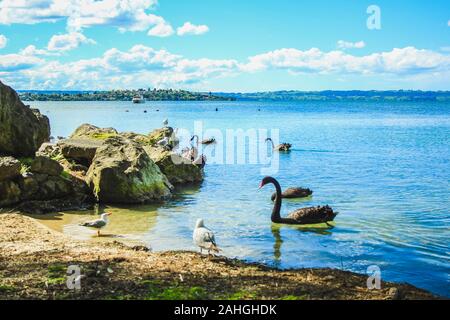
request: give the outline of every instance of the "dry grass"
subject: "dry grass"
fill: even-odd
[[[433,299],[433,295],[409,285],[383,282],[381,290],[367,290],[366,285],[366,276],[338,270],[324,269],[306,269],[281,271],[258,265],[253,265],[220,257],[210,257],[191,252],[176,252],[154,253],[136,250],[118,242],[104,243],[89,243],[74,240],[47,228],[31,218],[18,214],[0,214],[0,299],[390,299],[394,298],[409,299]],[[66,270],[69,265],[78,265],[82,267],[81,291],[68,290],[66,286]]]

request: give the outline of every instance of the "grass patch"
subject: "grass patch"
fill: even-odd
[[[50,265],[48,268],[47,281],[46,281],[48,285],[60,285],[66,283],[66,273],[67,269],[65,266],[61,265]]]
[[[179,285],[165,285],[158,281],[147,280],[142,283],[148,286],[148,293],[145,298],[148,300],[204,300],[208,299],[208,295],[205,289],[201,287],[196,286],[190,287]]]
[[[23,157],[18,159],[21,165],[20,173],[23,175],[24,174],[30,172],[31,165],[34,159],[29,157]]]
[[[65,159],[63,155],[60,153],[56,155],[51,157],[52,160],[58,161],[58,162],[63,160]]]
[[[304,300],[308,299],[307,295],[300,296],[290,295],[286,295],[282,297],[281,296],[280,300]]]
[[[247,300],[256,299],[257,297],[256,293],[250,292],[251,291],[240,290],[224,298],[227,300]]]
[[[0,293],[6,293],[14,291],[15,288],[13,286],[7,285],[1,285],[0,283]]]
[[[117,135],[116,133],[112,133],[105,132],[101,133],[94,133],[91,135],[90,136],[91,138],[99,140],[105,140],[109,138],[116,137]]]
[[[63,170],[60,175],[63,179],[64,178],[68,180],[71,180],[72,176],[70,173],[64,170]]]

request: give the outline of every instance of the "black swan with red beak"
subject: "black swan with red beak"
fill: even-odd
[[[327,205],[325,206],[310,207],[297,209],[289,214],[285,219],[280,216],[280,211],[282,202],[281,189],[280,185],[277,180],[272,177],[265,177],[260,184],[260,188],[270,183],[274,185],[276,189],[276,197],[274,206],[271,217],[272,222],[276,223],[298,225],[317,224],[322,223],[326,223],[334,220],[338,212],[334,212],[332,208]]]

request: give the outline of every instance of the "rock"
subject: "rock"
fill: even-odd
[[[0,181],[0,207],[5,207],[16,204],[20,201],[21,193],[21,191],[17,183],[13,181]]]
[[[194,164],[192,161],[170,151],[164,150],[166,149],[145,146],[144,149],[172,184],[181,184],[202,182],[204,178],[202,167]]]
[[[58,176],[51,176],[46,174],[38,173],[30,174],[25,177],[19,182],[20,188],[22,191],[22,200],[48,200],[62,198],[69,196],[74,194],[74,189],[71,180]]]
[[[57,144],[53,143],[43,143],[36,153],[37,156],[45,156],[51,158],[56,158],[60,156],[61,156],[61,151]]]
[[[48,118],[40,114],[39,110],[35,109],[31,109],[23,104],[15,91],[9,87],[0,82],[0,154],[10,155],[20,157],[25,157],[34,156],[35,152],[38,150],[42,143],[49,141],[50,133],[50,127]]]
[[[77,195],[60,199],[44,200],[40,200],[26,201],[22,203],[18,206],[15,209],[25,213],[34,214],[42,214],[54,212],[70,211],[87,210],[93,209],[94,205],[91,199],[88,195]]]
[[[20,174],[21,165],[18,160],[12,157],[0,157],[0,181],[13,179],[14,178],[21,175]]]
[[[118,132],[113,128],[100,128],[93,125],[88,124],[84,124],[80,126],[79,126],[70,137],[70,139],[93,139],[104,140],[108,138],[113,137],[118,135]]]
[[[60,140],[57,145],[60,149],[63,156],[68,159],[72,159],[81,163],[88,166],[91,164],[97,150],[103,143],[103,141],[99,140],[85,138],[81,139],[71,139]]]
[[[138,143],[143,146],[148,145],[152,145],[151,140],[148,136],[131,132],[123,132],[119,134],[121,136],[128,139],[132,140]]]
[[[36,173],[49,174],[47,175],[54,176],[58,176],[62,173],[63,169],[63,167],[56,161],[44,156],[37,156],[33,161],[31,164],[31,169],[30,167],[31,172]]]
[[[399,288],[393,287],[389,289],[388,294],[388,299],[395,300],[401,299],[400,298],[400,293],[398,289]]]
[[[148,134],[148,137],[151,145],[155,145],[156,143],[164,138],[169,137],[171,137],[174,131],[173,128],[169,127],[165,127],[163,128],[157,129]]]
[[[172,186],[165,176],[161,172],[157,165],[151,159],[139,144],[131,140],[118,136],[106,140],[102,146],[98,149],[87,174],[86,179],[98,201],[104,203],[144,203],[154,201],[162,200],[170,197]]]

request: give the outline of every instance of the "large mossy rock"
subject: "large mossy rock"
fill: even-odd
[[[151,159],[139,144],[131,140],[118,136],[107,139],[97,151],[92,163],[86,176],[86,179],[98,201],[102,203],[143,203],[163,200],[170,197],[172,186],[156,164]]]
[[[10,181],[0,181],[0,208],[9,206],[15,204],[19,202],[21,198],[21,191],[18,184],[14,181],[8,180]]]
[[[98,148],[104,144],[102,140],[87,138],[72,138],[68,139],[61,140],[56,144],[60,149],[62,155],[67,159],[72,159],[76,161],[84,164],[88,166],[91,164],[94,157]]]
[[[202,182],[204,177],[202,167],[196,165],[191,161],[173,152],[161,148],[144,146],[144,149],[172,184],[185,184]]]
[[[50,176],[58,176],[63,172],[63,168],[57,161],[45,156],[38,156],[32,161],[30,170],[34,173],[39,173],[46,174]]]
[[[9,180],[14,178],[21,175],[20,174],[21,165],[20,163],[17,159],[7,156],[9,157],[0,157],[0,181]]]
[[[22,157],[34,156],[35,152],[38,150],[42,143],[49,141],[50,133],[50,126],[48,118],[40,113],[38,109],[31,109],[23,104],[15,91],[11,88],[0,82],[0,154]]]
[[[165,127],[163,128],[155,129],[155,130],[148,134],[148,137],[150,144],[154,145],[161,140],[167,137],[167,138],[171,137],[174,131],[173,128],[169,127]]]

